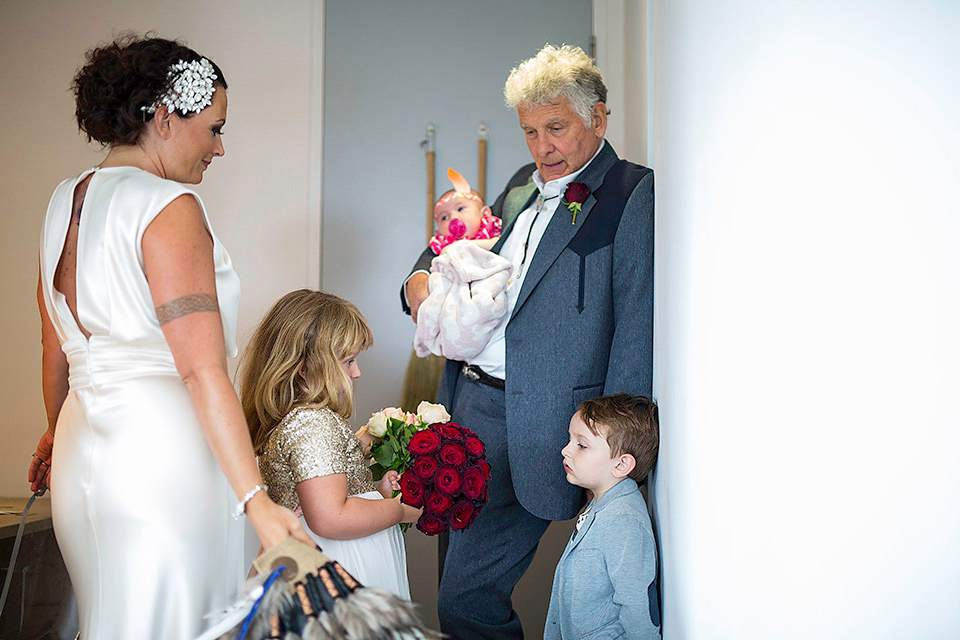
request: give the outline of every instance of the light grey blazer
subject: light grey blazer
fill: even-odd
[[[635,482],[628,478],[619,482],[592,505],[579,531],[575,531],[559,560],[555,573],[544,633],[544,640],[565,640],[629,638],[639,640],[660,640],[659,607],[656,592],[656,547],[646,504]]]

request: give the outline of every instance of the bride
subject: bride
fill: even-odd
[[[101,164],[61,183],[53,193],[43,227],[38,294],[43,336],[43,388],[48,428],[40,439],[27,474],[34,492],[51,486],[54,529],[76,593],[82,638],[192,638],[204,629],[203,615],[230,602],[243,576],[240,530],[231,515],[247,515],[265,548],[292,535],[312,545],[293,513],[270,500],[261,481],[241,407],[226,370],[226,355],[235,355],[239,282],[228,255],[213,232],[199,196],[179,183],[198,184],[213,160],[224,153],[221,137],[227,114],[227,85],[220,67],[177,41],[128,35],[89,52],[73,83],[79,129],[109,150]]]

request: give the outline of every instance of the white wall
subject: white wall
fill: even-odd
[[[230,86],[228,119],[224,139],[226,155],[215,161],[198,189],[210,213],[217,233],[229,250],[243,283],[240,328],[242,342],[269,304],[288,289],[320,283],[318,263],[320,178],[319,155],[319,72],[322,68],[322,2],[299,0],[264,3],[257,0],[237,0],[200,3],[184,0],[155,3],[115,0],[92,2],[5,0],[0,5],[0,161],[3,215],[0,221],[0,262],[4,275],[0,282],[4,310],[0,333],[0,392],[2,448],[0,452],[0,496],[27,496],[26,467],[45,425],[40,388],[39,320],[35,299],[38,242],[41,223],[52,188],[60,181],[99,161],[103,155],[95,145],[88,145],[77,132],[70,83],[87,49],[125,29],[152,30],[165,37],[182,37],[190,46],[219,62]]]
[[[605,137],[622,158],[644,165],[648,165],[650,135],[648,131],[648,66],[651,61],[648,50],[653,41],[648,37],[647,16],[649,5],[648,0],[593,0],[593,31],[595,39],[595,57],[597,66],[601,69],[608,92],[606,105],[610,113]]]
[[[662,440],[656,492],[662,548],[666,639],[953,638],[960,636],[960,473],[957,462],[960,445],[960,304],[958,300],[960,97],[960,5],[950,2],[817,2],[672,0],[654,3],[653,166],[657,172],[656,393],[661,406]]]

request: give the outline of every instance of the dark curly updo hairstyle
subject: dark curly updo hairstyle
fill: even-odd
[[[199,53],[177,41],[128,33],[120,36],[112,42],[87,51],[85,64],[74,77],[72,89],[76,99],[76,116],[79,128],[87,137],[88,141],[95,140],[107,146],[136,143],[144,127],[154,116],[141,109],[152,105],[167,88],[169,69],[180,60],[189,62],[203,58]],[[226,90],[227,84],[220,68],[210,59],[217,77],[214,83]],[[178,114],[188,118],[194,114]]]

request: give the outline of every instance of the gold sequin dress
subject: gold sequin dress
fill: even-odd
[[[375,487],[361,444],[345,420],[329,409],[304,406],[293,409],[272,432],[259,460],[260,469],[270,497],[278,503],[295,510],[300,506],[296,487],[298,483],[317,477],[341,473],[347,476],[348,495],[368,499],[383,499]],[[327,555],[335,559],[365,586],[386,588],[404,599],[410,599],[403,537],[398,524],[363,538],[347,540],[334,540],[321,537],[310,530],[303,515],[301,521]]]

